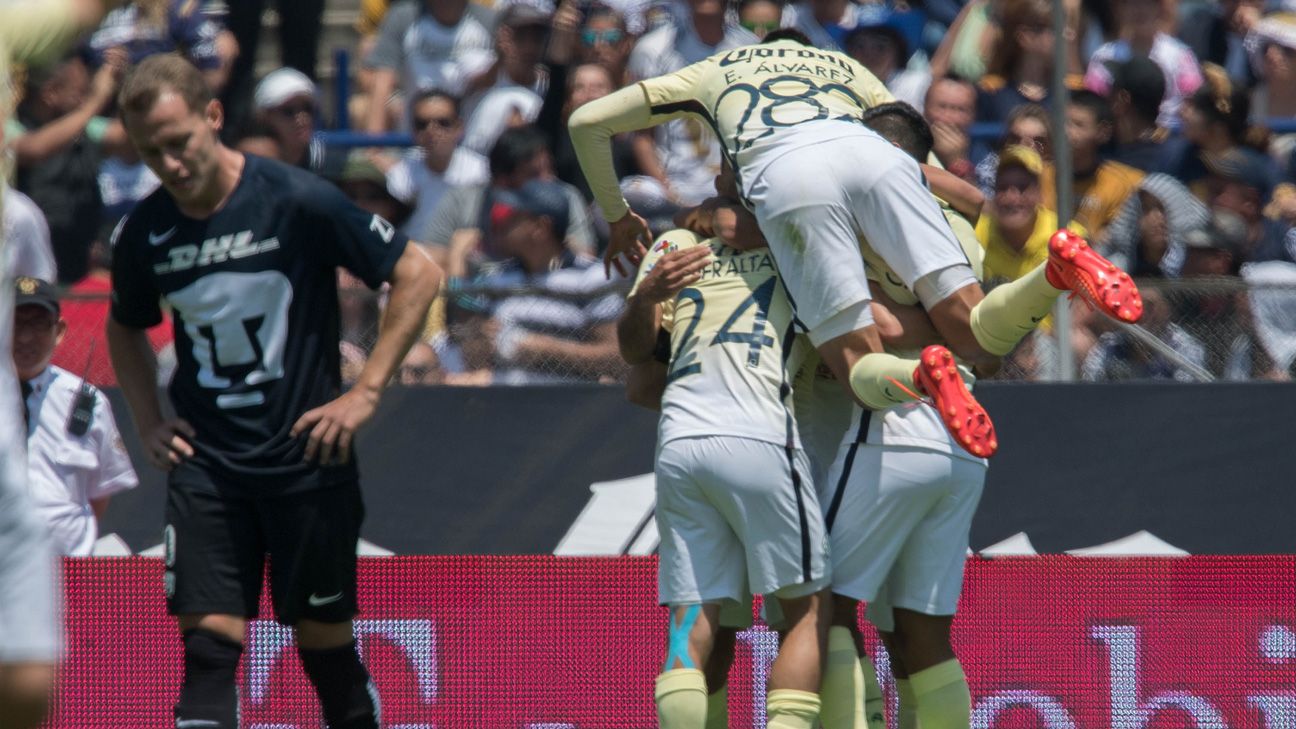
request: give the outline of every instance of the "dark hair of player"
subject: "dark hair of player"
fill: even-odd
[[[148,111],[165,91],[173,91],[181,96],[191,111],[202,114],[213,97],[210,90],[200,71],[186,59],[175,52],[150,56],[137,65],[125,78],[118,97],[118,104],[123,116],[142,114]]]
[[[897,146],[919,162],[926,162],[934,144],[933,136],[930,127],[922,114],[909,104],[897,101],[884,104],[869,109],[863,114],[862,121],[866,126]]]
[[[533,126],[530,125],[507,130],[502,133],[489,153],[489,169],[492,178],[510,175],[548,147],[547,137]]]
[[[1114,116],[1109,103],[1104,97],[1090,90],[1082,89],[1083,90],[1072,91],[1069,100],[1069,105],[1083,109],[1089,112],[1099,124],[1114,125]]]
[[[427,100],[438,99],[444,99],[452,105],[454,116],[458,119],[461,115],[461,102],[459,98],[448,92],[440,89],[432,88],[421,91],[415,95],[408,106],[413,111],[419,105]]]
[[[766,44],[782,40],[791,40],[808,47],[814,47],[813,42],[802,32],[794,28],[781,28],[770,32],[762,39],[761,43]]]

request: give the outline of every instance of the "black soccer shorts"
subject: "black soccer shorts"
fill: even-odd
[[[277,621],[292,626],[302,618],[331,624],[350,620],[357,613],[356,548],[365,511],[358,482],[352,481],[332,487],[286,495],[263,497],[232,496],[193,479],[198,469],[187,468],[185,477],[170,479],[166,509],[164,586],[170,614],[227,614],[252,618],[258,614],[265,562],[268,558],[272,604]]]

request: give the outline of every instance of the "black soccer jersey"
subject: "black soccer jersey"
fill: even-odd
[[[289,431],[301,414],[338,396],[340,392],[339,321],[336,266],[344,266],[374,289],[388,279],[408,240],[383,218],[359,210],[331,185],[310,173],[249,154],[240,179],[226,206],[204,220],[184,216],[164,188],[146,198],[123,220],[114,237],[112,318],[124,326],[144,329],[161,321],[160,299],[172,306],[177,366],[169,390],[176,412],[196,429],[194,465],[261,493],[308,489],[356,477],[356,466],[321,468],[302,463],[306,435],[291,439]]]

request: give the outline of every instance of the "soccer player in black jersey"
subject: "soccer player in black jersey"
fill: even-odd
[[[420,330],[443,276],[427,254],[383,219],[355,208],[336,188],[304,171],[227,148],[218,140],[224,115],[195,68],[177,55],[160,55],[144,60],[125,81],[118,100],[128,135],[163,185],[121,222],[114,236],[113,299],[108,334],[113,364],[151,462],[169,472],[165,538],[165,591],[183,636],[185,673],[174,715],[178,729],[238,729],[235,675],[248,619],[257,614],[264,562],[268,556],[275,618],[295,629],[303,665],[320,698],[330,729],[377,729],[378,699],[356,652],[351,621],[357,609],[355,552],[363,510],[351,444],[356,430],[372,417],[382,392]],[[392,284],[379,338],[355,386],[343,394],[339,376],[337,266],[344,266],[371,287]],[[156,360],[144,332],[161,319],[160,299],[171,305],[178,367],[168,390],[177,418],[163,417],[156,388]]]

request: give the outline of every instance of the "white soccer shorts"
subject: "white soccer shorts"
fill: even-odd
[[[729,436],[677,438],[659,447],[656,474],[657,493],[656,520],[661,539],[658,577],[659,603],[669,605],[709,602],[743,602],[752,594],[794,598],[814,593],[829,584],[827,545],[821,513],[810,474],[810,466],[803,452],[758,440]]]
[[[820,501],[828,510],[836,497],[839,503],[828,524],[833,565],[833,592],[870,603],[881,597],[891,606],[931,615],[954,615],[961,591],[971,523],[983,489],[986,470],[984,463],[923,448],[847,443],[820,491]]]
[[[751,201],[799,320],[805,325],[814,346],[873,322],[868,307],[858,305],[870,299],[858,238],[861,233],[907,285],[928,274],[951,267],[968,266],[968,260],[923,179],[919,167],[908,155],[865,127],[837,122],[814,122],[840,125],[842,136],[796,148],[769,162],[755,179],[746,182],[746,196]],[[831,320],[849,310],[853,321]]]
[[[58,575],[59,563],[50,546],[45,524],[37,517],[25,494],[9,489],[0,489],[0,585],[4,586],[0,594],[0,664],[31,663],[53,663],[60,657],[62,642],[62,624],[60,590]]]

